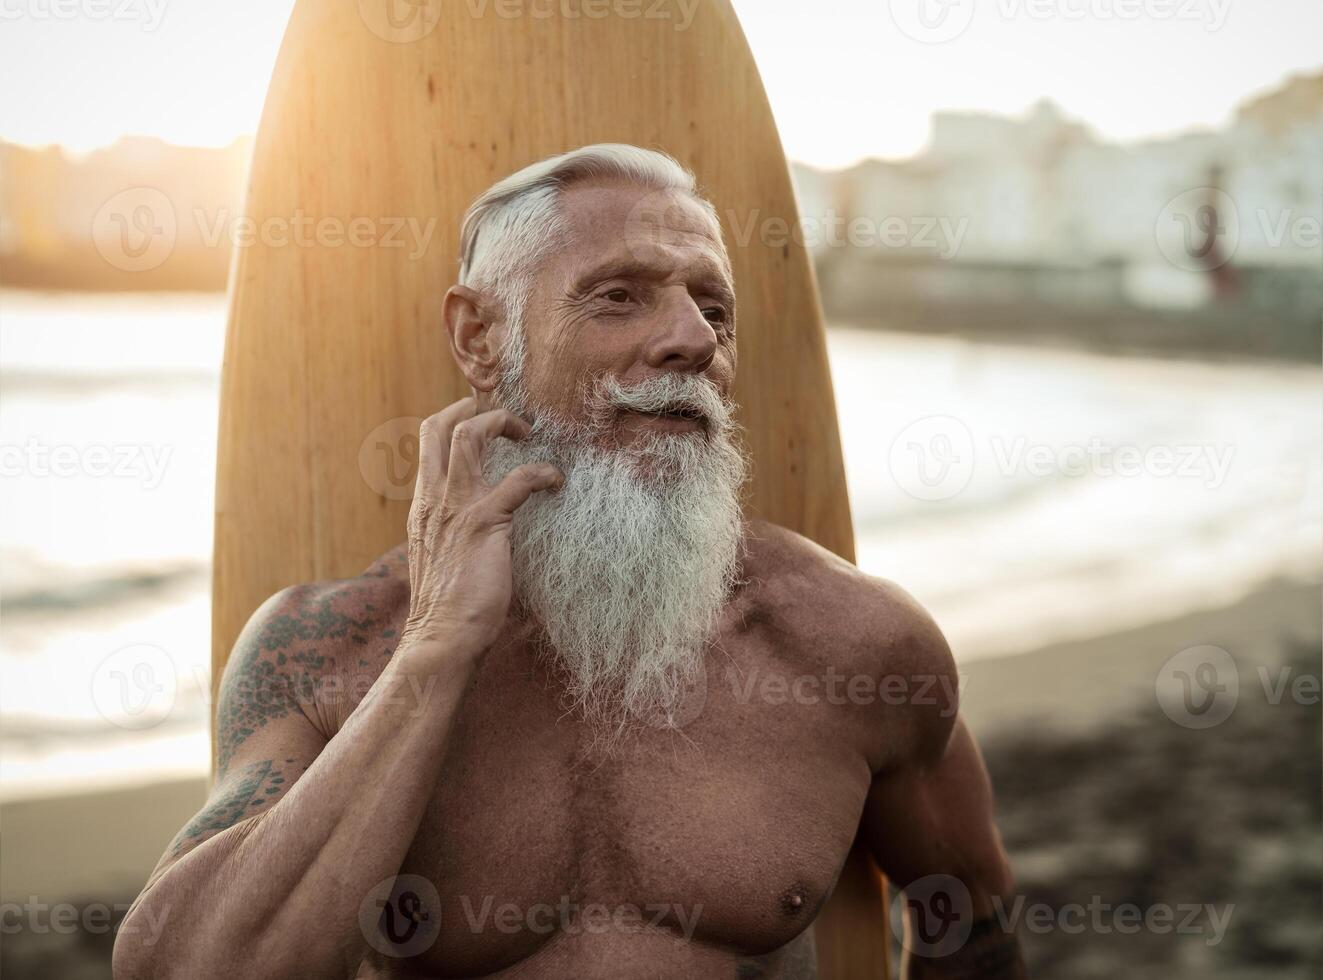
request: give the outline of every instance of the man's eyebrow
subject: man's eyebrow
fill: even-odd
[[[581,292],[600,282],[616,278],[649,281],[658,281],[667,278],[669,274],[666,270],[634,258],[619,258],[604,262],[591,268],[575,278],[572,288]],[[701,287],[723,301],[733,305],[735,294],[720,267],[716,263],[702,262],[696,278]]]
[[[606,261],[585,271],[575,278],[574,285],[576,289],[581,290],[599,282],[616,278],[650,280],[654,281],[666,278],[667,273],[661,269],[636,259],[626,258],[619,258]]]

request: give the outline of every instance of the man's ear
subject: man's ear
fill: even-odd
[[[489,392],[496,386],[500,359],[499,355],[505,332],[503,325],[494,325],[493,311],[483,295],[464,285],[454,285],[448,291],[443,302],[443,316],[453,356],[472,388],[479,392]]]

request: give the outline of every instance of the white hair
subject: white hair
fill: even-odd
[[[550,412],[540,413],[524,440],[496,439],[489,445],[483,473],[493,484],[523,462],[551,461],[566,475],[558,493],[535,493],[513,516],[510,533],[514,596],[540,626],[539,653],[557,669],[567,708],[579,714],[600,747],[610,749],[620,737],[638,728],[679,729],[700,714],[706,690],[706,660],[716,640],[720,612],[742,577],[744,549],[741,492],[751,463],[740,441],[732,403],[722,397],[711,380],[688,372],[665,372],[627,389],[611,376],[587,383],[587,419],[578,423]],[[626,409],[645,412],[687,408],[706,419],[706,433],[643,433],[628,447],[604,449],[599,444],[611,428],[613,416]],[[521,403],[526,394],[516,390],[511,403]]]
[[[459,284],[494,294],[501,302],[516,336],[519,332],[534,270],[550,249],[562,240],[566,231],[559,209],[559,194],[571,185],[590,180],[621,180],[655,191],[674,190],[689,194],[716,220],[716,208],[698,193],[695,176],[672,157],[659,151],[626,144],[595,144],[539,161],[495,183],[471,204],[464,217],[461,230]]]
[[[551,247],[563,246],[566,224],[558,209],[558,194],[574,182],[597,178],[626,180],[652,191],[676,190],[693,196],[716,221],[716,209],[696,194],[694,176],[666,154],[623,144],[589,146],[533,165],[494,185],[472,205],[463,223],[460,283],[495,294],[504,304],[508,327],[492,401],[528,419],[533,431],[522,440],[495,439],[488,448],[483,473],[494,482],[525,461],[553,461],[566,476],[559,493],[536,493],[514,515],[510,534],[514,593],[521,607],[540,624],[540,651],[559,671],[568,708],[579,711],[604,747],[637,726],[680,729],[687,719],[686,697],[704,683],[706,657],[724,604],[742,572],[743,535],[741,493],[750,462],[738,436],[734,405],[709,378],[689,372],[665,371],[627,389],[612,376],[580,379],[578,395],[586,414],[579,420],[538,405],[525,384],[525,308],[536,268]],[[703,432],[641,432],[626,446],[609,448],[618,416],[628,413],[686,412],[704,420]]]

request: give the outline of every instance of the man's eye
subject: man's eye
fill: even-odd
[[[614,303],[621,303],[628,302],[630,298],[629,292],[624,289],[614,289],[603,294],[606,299]]]
[[[709,307],[703,309],[702,313],[710,322],[719,323],[724,323],[726,320],[726,311],[720,307]]]

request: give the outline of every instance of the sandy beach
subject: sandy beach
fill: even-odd
[[[1320,961],[1320,784],[1319,705],[1270,702],[1258,681],[1259,667],[1319,675],[1321,616],[1318,586],[1282,583],[1257,592],[1237,603],[1136,629],[1002,658],[974,661],[963,669],[965,715],[983,745],[999,796],[999,817],[1025,902],[1055,908],[1077,903],[1234,906],[1225,934],[1160,935],[1091,929],[1078,936],[1057,928],[1038,933],[1021,928],[1034,976],[1072,980],[1091,977],[1237,978],[1316,976]],[[203,801],[203,781],[186,780],[83,795],[16,802],[3,806],[3,902],[70,903],[81,910],[101,902],[116,921],[173,834]],[[1161,714],[1153,682],[1172,654],[1196,644],[1214,644],[1233,654],[1242,674],[1241,699],[1232,718],[1211,731],[1188,731]],[[1,968],[13,977],[109,977],[110,928],[55,929],[35,923],[4,938]]]
[[[998,820],[1016,874],[1019,928],[1031,976],[1083,980],[1314,978],[1323,972],[1323,754],[1320,749],[1320,590],[1315,586],[1283,585],[1257,593],[1232,606],[1016,657],[969,665],[967,713],[983,748],[998,797]],[[1208,728],[1189,727],[1194,719],[1158,701],[1155,683],[1170,659],[1185,649],[1219,647],[1233,658],[1240,686],[1230,715]],[[1147,923],[1135,929],[1122,909]]]
[[[968,724],[982,742],[1039,725],[1064,733],[1086,734],[1135,712],[1157,709],[1153,684],[1163,664],[1178,651],[1204,643],[1224,648],[1235,657],[1248,683],[1259,665],[1278,665],[1302,644],[1317,647],[1323,622],[1323,595],[1317,585],[1281,583],[1255,592],[1235,604],[1192,612],[1174,619],[1077,641],[1056,644],[1020,655],[961,663],[961,709]]]

